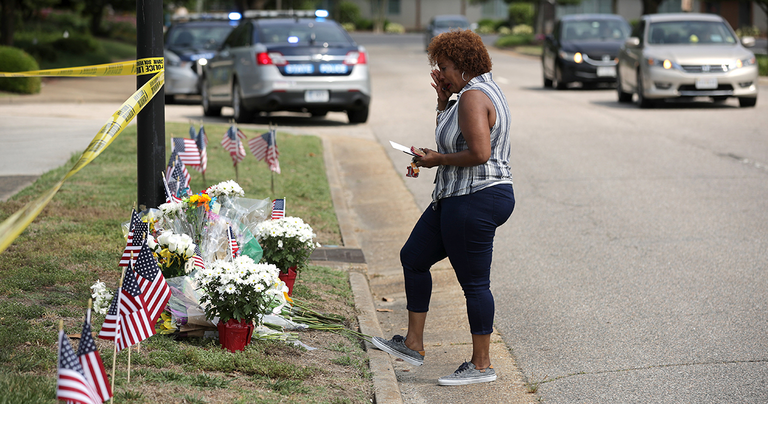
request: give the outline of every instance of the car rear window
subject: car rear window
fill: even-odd
[[[257,30],[258,37],[257,38],[260,42],[268,44],[288,44],[298,46],[321,45],[351,45],[352,41],[348,36],[344,30],[333,23],[327,22],[295,22],[286,24],[283,20],[283,22],[264,22],[260,24]]]
[[[651,23],[649,30],[648,44],[682,44],[686,45],[709,44],[736,44],[736,37],[723,22],[713,21],[672,21],[668,22],[663,22]]]
[[[227,23],[223,23],[219,25],[191,26],[193,25],[172,27],[169,31],[166,40],[166,45],[177,47],[195,49],[212,49],[218,47],[231,32],[235,28]]]
[[[566,41],[589,40],[615,40],[622,41],[629,36],[630,28],[625,22],[618,20],[586,20],[582,21],[573,21],[563,22],[563,27],[561,36],[561,40]]]

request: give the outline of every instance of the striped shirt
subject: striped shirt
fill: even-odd
[[[459,112],[458,107],[462,93],[471,90],[479,90],[486,94],[491,101],[496,111],[496,120],[490,131],[491,155],[485,164],[469,167],[448,166],[444,165],[439,166],[435,176],[435,188],[432,195],[433,202],[452,196],[467,195],[497,184],[512,184],[512,178],[509,166],[511,118],[507,100],[498,86],[492,79],[492,74],[488,72],[470,80],[458,94],[457,103],[450,104],[443,113],[439,115],[435,133],[438,152],[446,154],[459,152],[468,149],[467,143],[459,127]]]

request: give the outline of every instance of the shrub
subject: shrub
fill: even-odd
[[[373,21],[369,19],[363,18],[359,18],[361,19],[356,20],[354,24],[358,29],[363,30],[372,30],[373,28]]]
[[[398,23],[387,23],[385,28],[385,32],[388,33],[392,33],[401,34],[405,33],[405,29],[404,26]]]
[[[348,32],[352,32],[356,30],[355,24],[350,22],[346,22],[341,24],[342,28],[344,28],[344,30]]]
[[[502,36],[498,38],[495,44],[498,47],[518,46],[523,45],[531,45],[534,40],[533,34],[525,35],[517,35],[512,34],[508,35]]]
[[[90,36],[81,34],[77,34],[66,37],[62,37],[53,41],[53,46],[56,50],[66,52],[73,54],[85,54],[100,50],[101,46],[95,39]]]
[[[516,35],[532,35],[533,33],[533,29],[531,26],[524,24],[519,24],[521,25],[517,25],[512,29],[511,34]]]
[[[39,70],[39,65],[32,56],[21,50],[14,47],[0,46],[0,63],[4,72],[18,72]],[[41,77],[4,77],[0,79],[0,90],[14,93],[29,94],[35,94],[40,92],[41,84]]]
[[[762,76],[768,76],[768,55],[756,55],[757,58],[759,70],[759,75]]]
[[[505,26],[502,26],[498,28],[498,33],[501,35],[507,35],[511,34],[511,31],[509,27]]]
[[[348,1],[341,1],[336,5],[335,12],[336,16],[336,20],[341,23],[355,23],[361,19],[361,15],[359,7],[355,3]]]
[[[513,25],[527,24],[525,25],[533,26],[534,22],[534,7],[533,3],[516,3],[511,3],[508,9],[509,21]]]
[[[736,33],[739,38],[745,37],[746,36],[750,36],[755,37],[760,36],[761,32],[760,32],[759,28],[758,28],[754,26],[745,26],[736,30]]]
[[[477,31],[477,33],[482,34],[491,34],[495,31],[493,26],[485,25],[479,25]]]

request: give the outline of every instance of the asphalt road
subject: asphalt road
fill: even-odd
[[[498,231],[491,284],[496,298],[496,325],[528,381],[543,381],[537,393],[545,403],[768,403],[768,146],[764,137],[768,135],[768,83],[763,81],[756,109],[740,109],[735,99],[716,106],[709,102],[679,103],[644,111],[633,105],[618,104],[615,89],[555,91],[543,89],[539,60],[492,50],[494,76],[507,95],[513,118],[512,163],[518,205],[509,222]],[[374,101],[369,125],[380,143],[387,148],[389,140],[411,145],[434,147],[434,92],[429,84],[429,68],[420,38],[406,34],[387,44],[357,36],[369,48],[374,87]],[[423,169],[420,179],[404,179],[421,209],[429,203],[433,174]],[[408,157],[389,150],[395,168],[404,173]]]

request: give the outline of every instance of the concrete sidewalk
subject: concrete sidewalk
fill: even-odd
[[[366,265],[350,269],[350,278],[358,310],[361,333],[388,338],[395,334],[405,335],[407,327],[407,313],[399,251],[421,213],[403,182],[403,178],[394,170],[382,146],[371,140],[341,136],[324,136],[323,140],[328,177],[345,247],[361,248],[366,258]],[[529,393],[512,355],[497,332],[492,336],[491,355],[499,379],[491,383],[452,387],[437,386],[437,378],[451,373],[463,362],[471,359],[471,341],[463,294],[448,261],[444,260],[433,269],[434,291],[425,331],[426,362],[421,366],[412,366],[367,344],[376,392],[376,403],[439,404],[472,403],[480,404],[503,403],[536,403],[536,396]]]

